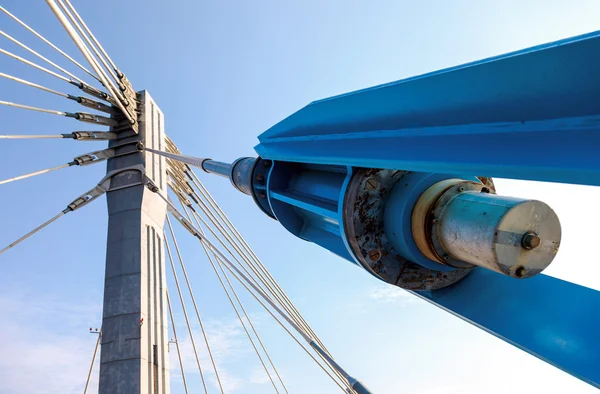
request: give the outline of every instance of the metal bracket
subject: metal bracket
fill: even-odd
[[[110,180],[105,177],[98,184],[98,185],[91,189],[74,200],[63,210],[63,213],[74,211],[88,204],[108,191],[108,189],[110,186]]]
[[[79,112],[74,113],[66,112],[66,116],[76,119],[83,122],[106,126],[115,127],[119,126],[120,124],[117,120],[94,114]]]
[[[117,138],[117,133],[111,132],[81,131],[77,131],[69,134],[62,134],[67,138],[72,138],[76,140],[84,141],[99,140],[112,140]]]
[[[143,164],[138,164],[131,166],[111,171],[102,179],[112,179],[114,176],[127,171],[139,171],[141,174],[143,179],[146,178],[145,173],[145,169]],[[145,184],[144,180],[123,186],[115,187],[109,187],[108,192],[117,191],[115,190],[120,190],[131,187]]]

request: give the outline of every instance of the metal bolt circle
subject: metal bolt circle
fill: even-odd
[[[367,190],[371,190],[372,191],[377,189],[379,185],[378,181],[377,180],[373,178],[369,178],[366,182],[366,186]]]
[[[377,261],[381,259],[382,254],[380,250],[378,249],[374,249],[369,252],[369,258],[373,261]]]
[[[523,236],[521,240],[521,244],[523,248],[523,249],[530,250],[537,248],[541,243],[541,239],[536,233],[532,232],[528,232],[523,235]]]

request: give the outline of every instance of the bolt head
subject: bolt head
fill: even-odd
[[[366,182],[366,189],[371,191],[376,190],[379,186],[379,184],[377,180],[373,178],[369,178]]]
[[[529,250],[537,248],[541,243],[541,238],[534,232],[528,232],[523,235],[523,236],[521,240],[521,245],[524,249]]]
[[[374,249],[370,251],[368,255],[369,255],[369,259],[375,262],[380,260],[380,259],[382,255],[381,251],[378,249]]]

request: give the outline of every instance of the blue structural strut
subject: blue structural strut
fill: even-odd
[[[594,185],[600,185],[600,157],[596,154],[600,139],[600,74],[596,71],[600,60],[600,32],[596,32],[469,64],[314,102],[281,122],[259,136],[260,144],[255,148],[260,156],[274,160],[431,172],[484,174],[491,177],[496,177]]]
[[[543,202],[498,196],[491,177],[498,177],[592,185],[600,185],[600,72],[600,31],[505,55],[311,103],[259,136],[258,158],[243,158],[231,164],[200,160],[203,170],[228,177],[239,191],[252,196],[259,208],[299,238],[318,244],[381,279],[406,290],[600,389],[600,292],[540,274],[559,251],[561,232],[558,216]]]
[[[600,338],[598,334],[600,327],[600,320],[596,312],[600,306],[600,292],[551,277],[542,274],[526,280],[519,281],[482,269],[477,269],[464,279],[455,285],[432,292],[413,292],[418,296],[464,320],[509,343],[600,389]]]

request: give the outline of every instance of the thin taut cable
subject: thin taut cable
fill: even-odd
[[[62,111],[53,110],[40,108],[26,105],[20,104],[4,101],[0,101],[0,105],[3,105],[18,108],[25,109],[38,112],[53,114],[63,116],[67,116],[67,113]]]
[[[276,392],[279,393],[279,390],[272,377],[271,374],[262,357],[239,312],[238,309],[231,296],[228,289],[222,279],[220,274],[215,265],[210,254],[205,245],[201,244],[202,247],[218,279],[244,330],[249,339],[251,344]],[[249,323],[262,348],[276,373],[286,393],[288,392],[268,353],[252,323],[252,322],[235,291],[224,270],[223,273],[237,301],[241,308],[246,319]],[[202,235],[205,236],[204,232],[201,227],[196,216],[198,214],[192,209],[192,215],[194,218]],[[191,218],[186,206],[182,204],[183,209],[190,222]]]
[[[316,343],[304,329],[300,326],[269,297],[263,290],[256,286],[250,278],[240,270],[241,269],[226,256],[210,241],[206,237],[202,237],[199,232],[192,223],[186,220],[183,216],[176,208],[171,201],[166,198],[159,191],[155,191],[167,204],[168,211],[173,214],[178,221],[190,232],[209,248],[217,256],[217,261],[221,260],[232,274],[244,285],[254,297],[258,299],[256,295],[247,288],[246,283],[267,302],[320,356],[324,358],[330,368],[339,372],[344,377],[343,382],[351,388],[350,381],[357,382],[354,378],[350,377],[333,358],[326,353],[322,351],[321,347]],[[200,218],[205,226],[210,229],[210,227]],[[269,313],[273,315],[269,308],[265,308]],[[316,361],[312,353],[307,353]],[[333,380],[343,389],[337,380]],[[296,337],[292,335],[293,338],[300,344]],[[331,378],[333,376],[327,371],[326,371]],[[282,325],[285,329],[289,332],[285,325]],[[319,362],[318,365],[324,368]]]
[[[183,259],[181,255],[177,241],[168,216],[167,217],[167,223],[180,264],[190,295],[198,320],[204,339],[208,351],[209,357],[214,368],[215,374],[221,393],[224,394],[224,390],[222,384],[216,365],[213,355],[211,347],[209,343],[205,328],[202,322],[201,318],[191,286],[189,280]]]
[[[27,46],[11,36],[1,30],[0,29],[0,34],[17,45],[21,47],[54,67],[70,77],[75,80],[81,83],[85,82],[79,78],[62,67],[53,62],[37,52]]]
[[[78,21],[67,6],[62,0],[57,0],[60,5],[63,9],[75,28],[78,30],[81,36],[85,41],[89,47],[100,61],[111,77],[117,82],[120,82],[114,72],[106,62],[92,41],[88,36]]]
[[[196,346],[187,311],[181,291],[177,274],[170,249],[169,244],[165,237],[165,244],[166,248],[173,274],[176,286],[183,312],[191,342],[195,357],[198,367],[205,394],[208,394],[208,390],[206,384],[203,371],[201,365]]]
[[[22,62],[49,74],[66,82],[70,83],[73,81],[72,80],[57,73],[47,69],[19,56],[12,53],[1,48],[0,49],[0,53],[4,54],[14,59]]]
[[[23,79],[19,78],[0,72],[0,77],[1,77],[32,87],[66,98],[69,98],[69,95],[43,86]]]
[[[89,386],[94,365],[97,353],[101,340],[102,334],[100,331],[98,334],[98,339],[96,343],[90,367],[87,378],[86,383],[83,394],[86,394]]]
[[[133,118],[126,108],[127,101],[122,94],[111,82],[106,76],[103,71],[99,66],[87,47],[83,42],[75,29],[61,10],[55,0],[46,0],[46,2],[60,22],[90,65],[99,76],[103,84],[116,101],[115,102],[121,110],[124,115],[132,125],[136,123],[136,119]]]
[[[69,0],[64,0],[68,6],[73,12],[78,20],[79,20],[86,31],[102,53],[106,59],[111,65],[118,77],[121,78],[123,74],[119,75],[120,71],[99,42],[89,28],[83,19],[76,10]]]
[[[45,169],[14,177],[3,180],[0,181],[0,185],[28,178],[35,176],[44,174],[61,169],[74,165],[74,163],[67,163],[62,165]]]
[[[62,134],[60,135],[0,135],[0,139],[56,139],[54,138],[59,139],[65,138]]]
[[[252,262],[248,260],[249,257],[239,249],[229,233],[222,228],[222,223],[216,219],[210,209],[206,206],[204,201],[196,194],[190,186],[191,191],[199,198],[196,201],[201,209],[207,216],[210,221],[217,227],[223,236],[227,239],[240,255],[240,256],[248,265],[251,270],[257,275],[259,280],[267,287],[265,294],[269,293],[274,295],[275,298],[294,321],[311,335],[325,352],[330,356],[325,347],[289,299],[290,298],[283,299],[278,294],[265,279],[263,275],[256,271],[256,268]],[[252,280],[254,285],[258,286],[262,290],[264,290],[238,258],[221,239],[210,226],[206,226],[209,230],[239,265],[242,269]],[[337,369],[332,368],[332,370],[343,382],[345,379]],[[266,267],[262,267],[274,283],[274,280],[266,270]],[[275,289],[279,288],[280,292],[283,292],[279,286],[275,282],[276,286]],[[167,159],[168,162],[180,164]],[[318,353],[321,358],[326,359],[319,353]]]
[[[181,372],[185,393],[188,394],[187,380],[186,379],[182,359],[181,353],[179,345],[179,340],[177,334],[172,308],[168,291],[166,293],[166,297],[168,308],[169,313],[171,321],[174,338],[175,343]],[[165,241],[166,243],[166,237],[164,237]]]
[[[4,7],[0,6],[0,10],[10,17],[26,29],[57,51],[84,71],[92,77],[100,82],[99,78],[78,62],[70,56],[48,40],[32,28],[26,24],[14,15],[5,9]]]
[[[256,263],[257,268],[262,274],[258,274],[261,279],[272,285],[276,289],[275,294],[282,298],[281,302],[287,310],[289,308],[291,314],[315,339],[323,348],[327,353],[328,350],[317,335],[292,302],[284,291],[275,280],[247,242],[216,202],[212,196],[189,166],[186,166],[186,173],[192,182],[215,211],[223,222],[246,251],[251,259]]]
[[[23,241],[36,233],[55,221],[67,213],[63,211],[62,212],[45,222],[41,225],[37,227],[9,245],[0,251],[0,255],[17,245]]]

